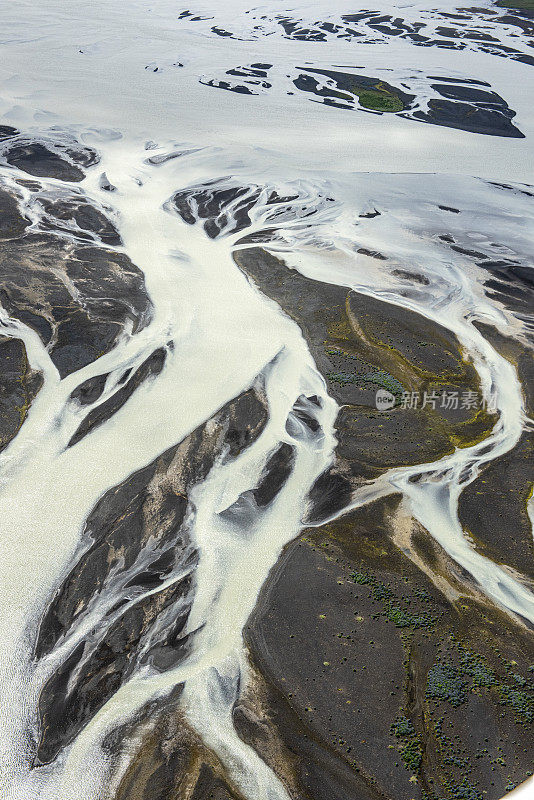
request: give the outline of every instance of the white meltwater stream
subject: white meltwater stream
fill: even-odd
[[[183,702],[194,726],[223,761],[247,797],[285,798],[285,791],[256,753],[241,742],[231,724],[231,708],[245,674],[241,637],[259,590],[284,545],[298,533],[307,491],[333,458],[336,405],[326,394],[324,381],[316,369],[298,328],[258,294],[236,268],[227,242],[210,241],[200,229],[191,229],[163,207],[184,176],[184,165],[172,162],[162,169],[144,165],[145,150],[132,148],[137,160],[128,162],[128,149],[123,141],[101,160],[117,186],[116,203],[125,250],[143,271],[155,312],[150,326],[83,370],[60,381],[46,351],[29,328],[6,319],[5,331],[24,339],[32,366],[43,368],[45,383],[18,437],[2,455],[4,469],[0,500],[0,516],[4,539],[2,610],[2,685],[9,689],[2,696],[2,755],[9,797],[100,797],[107,772],[100,746],[104,737],[151,699],[186,681]],[[200,562],[195,574],[196,594],[189,621],[190,630],[203,629],[196,637],[193,653],[182,666],[161,675],[137,674],[98,712],[72,745],[52,766],[30,771],[23,739],[42,683],[74,649],[85,632],[102,620],[94,615],[69,640],[34,669],[28,664],[31,643],[27,633],[34,629],[55,586],[76,553],[83,522],[102,494],[177,442],[248,386],[262,373],[269,410],[269,421],[258,441],[233,462],[216,466],[194,496],[193,538],[200,550]],[[115,387],[121,374],[168,341],[175,342],[160,376],[141,388],[111,420],[69,450],[64,448],[81,420],[80,410],[67,399],[78,383],[110,369],[107,386]],[[297,448],[293,472],[274,502],[240,526],[219,514],[256,486],[272,450],[285,439]],[[313,436],[303,424],[290,437],[285,426],[295,403],[304,393],[321,399],[317,415],[321,433]],[[97,172],[86,181],[88,196],[97,193]],[[232,690],[218,691],[219,682],[231,681]],[[55,558],[50,560],[50,542],[54,542]],[[102,618],[110,603],[98,609]]]
[[[292,198],[275,222],[283,237],[277,245],[288,265],[315,279],[342,285],[418,312],[455,332],[478,370],[486,397],[494,400],[500,418],[489,440],[430,464],[390,471],[376,491],[403,491],[414,515],[497,604],[534,623],[534,597],[522,581],[473,550],[458,523],[457,502],[462,487],[475,478],[481,465],[511,450],[527,423],[520,386],[513,366],[495,351],[471,323],[479,319],[524,342],[524,323],[484,294],[482,270],[451,252],[438,238],[437,205],[460,206],[464,212],[447,223],[458,241],[489,243],[498,233],[501,244],[527,264],[529,198],[517,192],[505,196],[487,180],[524,183],[533,109],[519,89],[525,65],[481,53],[457,53],[413,47],[408,43],[357,49],[345,41],[316,43],[246,38],[246,3],[211,3],[243,36],[232,41],[180,26],[177,6],[167,0],[84,3],[2,3],[0,106],[6,121],[31,135],[69,132],[97,150],[101,160],[80,186],[90,200],[111,207],[127,255],[143,272],[154,313],[149,325],[88,366],[62,380],[35,331],[1,313],[2,333],[23,340],[31,364],[45,380],[16,439],[0,455],[0,686],[0,788],[8,800],[105,800],[128,763],[110,764],[101,744],[107,735],[132,718],[148,702],[184,684],[180,702],[190,724],[224,764],[231,779],[248,800],[287,800],[287,793],[272,771],[235,733],[231,710],[248,673],[241,633],[268,574],[284,546],[300,532],[308,489],[333,460],[336,409],[297,326],[250,284],[231,259],[241,237],[270,226],[269,192]],[[140,666],[49,766],[33,769],[29,732],[36,724],[39,690],[90,628],[102,624],[110,599],[40,663],[31,662],[35,630],[54,593],[79,555],[83,523],[103,494],[178,442],[261,378],[270,417],[260,437],[234,461],[217,463],[190,495],[189,530],[200,555],[188,628],[195,633],[192,650],[179,666],[158,674]],[[250,98],[204,86],[198,79],[210,70],[266,61],[281,71],[299,63],[392,65],[419,66],[430,73],[482,77],[509,101],[527,140],[490,137],[408,121],[395,115],[351,114],[303,101],[298,105],[284,92]],[[87,411],[68,401],[72,390],[89,378],[109,372],[106,389],[96,406],[113,394],[125,369],[137,367],[158,347],[168,348],[163,372],[141,386],[114,416],[71,448],[65,447]],[[199,224],[187,226],[169,204],[175,192],[218,179],[251,189],[250,226],[232,233],[235,207],[226,208],[226,229],[213,241]],[[271,505],[228,517],[222,513],[257,485],[268,459],[282,441],[295,448],[291,475]],[[315,434],[290,415],[300,397],[317,397]],[[353,13],[358,9],[339,2],[299,4],[298,13],[310,21],[320,13]],[[416,292],[406,293],[393,273],[394,266],[423,274],[428,282]],[[390,260],[377,262],[356,253],[361,245],[384,253]],[[18,185],[21,206],[33,220],[30,193]],[[358,214],[376,206],[383,210],[380,219],[362,220]],[[0,178],[8,184],[24,173],[2,167]],[[99,188],[103,171],[117,189],[112,195]],[[148,156],[191,151],[155,165]],[[192,3],[191,12],[210,14],[209,3]],[[64,184],[43,178],[51,193]],[[285,8],[279,2],[266,5],[271,13]]]

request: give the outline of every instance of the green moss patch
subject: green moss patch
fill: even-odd
[[[357,96],[361,106],[368,109],[390,113],[400,112],[404,110],[404,105],[401,99],[396,95],[379,91],[366,90],[361,92]]]
[[[450,664],[438,663],[432,667],[428,674],[426,692],[426,696],[435,699],[444,700],[456,707],[466,702],[468,695],[468,685],[458,670]]]
[[[371,594],[374,600],[382,603],[382,610],[378,612],[376,616],[382,616],[399,628],[413,631],[423,628],[429,628],[436,623],[436,617],[428,612],[421,611],[413,612],[409,607],[412,599],[407,595],[397,598],[390,588],[376,579],[372,574],[360,572],[354,572],[351,577],[356,584],[371,586]]]

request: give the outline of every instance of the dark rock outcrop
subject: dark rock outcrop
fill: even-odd
[[[139,386],[151,377],[158,375],[164,366],[167,351],[163,348],[158,348],[139,366],[131,378],[108,399],[102,403],[96,408],[89,412],[69,441],[69,446],[75,445],[92,430],[103,423],[119,410],[127,401]],[[73,397],[82,397],[84,402],[88,402],[88,398],[96,394],[95,400],[99,397],[103,388],[102,381],[107,376],[103,375],[85,382],[73,392]]]
[[[30,369],[27,359],[24,344],[19,340],[0,336],[0,450],[4,449],[16,434],[23,423],[32,401],[42,385],[41,375]]]
[[[112,348],[127,321],[132,321],[134,331],[140,329],[148,321],[150,304],[145,291],[142,274],[125,255],[97,246],[75,246],[51,234],[28,233],[24,236],[4,242],[0,249],[0,301],[8,313],[36,330],[45,344],[51,343],[50,354],[62,377],[86,365]]]
[[[43,137],[35,138],[22,134],[14,128],[3,126],[0,132],[0,157],[9,165],[37,177],[52,178],[69,182],[81,182],[85,176],[84,168],[92,166],[99,162],[98,154],[91,148],[82,145],[73,138],[55,138]]]
[[[47,230],[58,231],[65,230],[83,240],[90,241],[96,239],[106,245],[117,246],[122,244],[121,239],[115,227],[102,211],[96,208],[84,199],[83,195],[73,195],[68,199],[51,200],[47,198],[40,199],[40,203],[48,217],[43,220],[42,224]],[[78,230],[72,228],[73,222]]]

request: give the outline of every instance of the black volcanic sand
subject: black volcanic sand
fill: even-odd
[[[111,349],[127,322],[131,322],[134,332],[144,326],[150,317],[150,303],[145,290],[143,275],[128,257],[103,244],[119,244],[120,240],[113,226],[98,209],[94,209],[78,195],[64,201],[43,201],[43,206],[50,215],[44,218],[42,230],[27,232],[28,222],[20,212],[14,197],[6,191],[0,189],[0,302],[8,313],[34,329],[49,348],[50,354],[62,377],[83,367]],[[71,211],[79,226],[67,238],[62,235],[62,222]],[[96,241],[84,241],[88,230],[95,237]]]
[[[495,561],[504,563],[534,580],[534,543],[532,535],[532,525],[527,510],[527,503],[532,495],[534,468],[534,435],[524,433],[517,446],[505,455],[490,462],[475,481],[464,489],[459,501],[459,518],[463,528],[471,534],[478,550]]]
[[[274,299],[300,325],[318,367],[326,379],[329,392],[341,406],[336,423],[338,441],[336,465],[318,479],[310,494],[309,521],[320,521],[348,503],[353,487],[390,467],[431,461],[452,451],[455,446],[466,446],[487,436],[497,418],[482,411],[406,410],[399,407],[385,414],[374,409],[374,393],[380,386],[394,393],[401,391],[457,391],[478,390],[478,378],[471,364],[463,360],[455,335],[413,313],[338,287],[308,279],[259,248],[236,253],[236,262],[265,294]],[[528,577],[534,577],[534,547],[526,503],[533,490],[533,465],[532,436],[525,434],[518,445],[509,453],[483,467],[481,475],[461,493],[459,504],[460,521],[480,552],[498,562],[507,564]],[[478,324],[482,333],[499,352],[516,366],[525,395],[527,414],[534,415],[534,360],[530,350],[486,325]]]
[[[98,154],[91,148],[82,145],[72,138],[45,139],[41,141],[25,135],[16,129],[8,126],[0,126],[0,160],[9,165],[37,177],[48,177],[70,182],[79,182],[85,177],[84,168],[97,164],[99,160]]]
[[[293,81],[295,87],[301,91],[312,93],[323,98],[324,103],[335,107],[348,108],[347,101],[351,102],[356,98],[362,108],[383,112],[398,112],[409,108],[414,101],[415,97],[386,82],[376,78],[329,70],[308,69]],[[314,75],[322,76],[323,82],[325,77],[335,84],[335,89],[325,86],[321,87]]]
[[[238,791],[230,787],[223,767],[216,756],[204,746],[199,737],[188,727],[175,702],[165,702],[165,708],[160,710],[150,708],[145,710],[145,716],[154,720],[154,727],[144,739],[140,748],[122,779],[114,796],[115,800],[170,800],[176,798],[187,798],[191,800],[246,800]]]
[[[456,9],[454,13],[433,11],[431,19],[440,19],[444,23],[433,28],[427,26],[422,15],[420,21],[410,21],[378,11],[364,10],[358,13],[342,15],[335,21],[315,21],[311,27],[302,20],[278,14],[270,19],[280,26],[282,37],[293,40],[312,42],[325,42],[331,37],[348,40],[355,40],[366,44],[387,43],[390,36],[405,39],[415,46],[440,48],[450,50],[473,50],[534,65],[534,57],[501,42],[499,38],[487,31],[493,27],[489,23],[517,27],[525,37],[525,43],[531,45],[527,37],[532,35],[534,14],[533,0],[498,0],[495,4],[500,9],[481,7]],[[210,31],[220,36],[236,39],[241,38],[230,31],[213,26]],[[202,17],[192,17],[191,12],[183,12],[179,18],[190,17],[191,22],[202,21]],[[217,82],[208,84],[228,88]]]
[[[277,772],[295,800],[407,799],[493,800],[525,777],[532,759],[530,727],[534,718],[532,683],[534,656],[530,634],[484,600],[469,577],[420,529],[398,511],[399,497],[390,497],[333,522],[307,529],[299,540],[288,546],[265,587],[246,631],[255,677],[233,714],[238,731]],[[216,458],[234,458],[260,436],[269,415],[260,383],[226,405],[182,442],[105,494],[88,517],[79,558],[53,599],[36,635],[35,657],[48,655],[78,626],[95,601],[112,595],[110,614],[123,613],[90,631],[44,687],[39,700],[40,727],[35,740],[35,765],[50,763],[143,662],[162,672],[186,658],[191,642],[185,630],[191,602],[196,552],[184,526],[191,489],[206,477]],[[496,420],[483,412],[426,410],[378,412],[373,404],[377,388],[386,388],[399,398],[402,391],[478,391],[478,377],[451,333],[419,316],[341,288],[306,279],[260,249],[254,247],[235,256],[239,267],[300,326],[317,364],[341,408],[337,421],[337,465],[319,478],[310,496],[309,519],[319,523],[346,503],[355,487],[396,465],[424,463],[485,437]],[[63,376],[109,351],[127,321],[137,330],[147,321],[150,309],[140,270],[112,247],[119,242],[111,222],[76,191],[46,206],[48,230],[30,231],[11,194],[0,190],[0,273],[3,277],[1,301],[10,314],[36,329]],[[118,789],[117,800],[164,800],[183,796],[195,800],[242,800],[215,755],[189,730],[177,707],[180,686],[169,700],[149,705],[105,743],[113,760],[125,737],[148,730]],[[487,467],[462,500],[460,515],[480,550],[517,568],[532,551],[526,535],[524,502],[530,490],[521,469],[529,455],[526,436],[512,453]],[[16,433],[39,386],[20,341],[0,337],[2,447]],[[164,370],[166,349],[156,350],[123,384],[115,396],[85,418],[71,445],[112,415],[141,383]],[[70,180],[94,157],[51,148],[51,156],[25,146],[10,155],[24,169]],[[288,444],[273,451],[258,486],[249,493],[258,506],[270,503],[292,471],[294,452]],[[532,366],[524,350],[491,331],[491,341],[518,365],[519,375],[526,381]],[[78,387],[72,398],[83,405],[101,397],[107,375],[99,375]],[[209,236],[220,233],[209,221],[226,199],[216,188],[203,199]],[[312,398],[303,398],[294,415],[313,429]],[[185,573],[168,587],[160,588],[178,568]],[[186,198],[175,196],[178,212],[187,215]],[[0,137],[22,145],[6,127]],[[488,513],[498,505],[500,530]],[[248,207],[245,202],[239,226],[247,225]],[[40,182],[24,182],[31,191],[40,193]]]
[[[501,7],[517,10],[524,12],[527,19],[533,15],[534,11],[534,4],[533,0],[498,0],[495,3],[496,6]]]
[[[92,241],[96,235],[97,239],[104,244],[113,246],[122,245],[120,237],[114,226],[106,216],[88,202],[84,200],[83,195],[75,195],[66,200],[56,200],[44,199],[40,201],[46,213],[52,217],[51,221],[44,221],[43,225],[46,229],[54,231],[66,229],[70,231],[71,227],[66,225],[62,226],[62,222],[67,223],[74,220],[79,229],[78,238]]]
[[[188,653],[190,642],[184,631],[192,600],[191,590],[197,554],[182,523],[186,516],[190,489],[205,478],[217,457],[234,458],[256,440],[267,422],[267,410],[262,388],[247,391],[226,405],[211,419],[194,431],[182,442],[105,494],[88,517],[82,541],[85,551],[61,586],[41,622],[35,649],[37,659],[49,653],[71,633],[99,598],[112,597],[111,607],[106,618],[84,636],[80,644],[47,682],[40,695],[39,708],[41,723],[36,758],[41,763],[51,762],[141,663],[163,671],[178,665]],[[108,618],[129,601],[133,601],[115,620]],[[168,586],[157,589],[174,574],[177,579]]]
[[[38,181],[19,181],[32,191],[45,212],[38,230],[27,231],[31,223],[20,211],[16,196],[4,188],[0,188],[0,302],[5,311],[37,332],[62,377],[85,366],[111,349],[128,322],[134,331],[142,328],[150,318],[151,305],[146,292],[142,273],[126,256],[109,247],[120,244],[120,238],[112,223],[101,210],[89,204],[78,189],[59,191],[62,197],[54,201],[41,193],[42,187]],[[43,380],[29,368],[24,345],[21,340],[2,337],[0,341],[0,373],[2,379],[0,391],[0,450],[16,435]],[[141,382],[139,374],[111,405],[89,415],[75,435],[78,439],[119,407],[121,399]],[[103,389],[102,375],[92,380],[92,394],[87,386],[80,387],[76,398],[81,402],[91,402],[100,396],[93,388],[100,381],[100,394]],[[86,166],[94,157],[86,153],[79,161]],[[49,165],[49,177],[59,177],[59,173]]]
[[[48,348],[52,359],[62,377],[85,366],[112,348],[127,322],[131,323],[134,332],[144,326],[149,319],[151,306],[145,290],[143,275],[127,256],[110,248],[122,244],[117,231],[102,209],[92,206],[78,189],[57,188],[57,200],[42,192],[40,181],[19,179],[19,183],[31,190],[45,212],[37,230],[27,231],[30,221],[20,212],[16,197],[4,188],[0,188],[0,302],[9,314],[34,329]],[[3,125],[0,129],[0,158],[6,164],[38,177],[59,179],[68,183],[78,182],[85,177],[84,169],[99,162],[95,151],[69,138],[33,140],[11,127]]]
[[[288,547],[265,585],[245,635],[256,671],[254,681],[235,711],[235,721],[242,738],[253,745],[281,776],[295,798],[363,798],[475,800],[498,798],[528,776],[533,754],[531,725],[534,720],[534,650],[532,633],[489,603],[466,572],[453,562],[423,529],[398,511],[399,496],[392,496],[307,531]],[[379,385],[396,394],[403,390],[478,390],[478,378],[453,335],[417,315],[336,286],[309,280],[258,248],[235,254],[236,262],[255,284],[299,324],[330,393],[343,406],[336,421],[338,466],[321,477],[312,491],[311,517],[317,520],[349,500],[350,487],[392,465],[429,460],[487,435],[495,418],[464,411],[463,418],[426,411],[374,411],[374,392]],[[483,553],[523,571],[533,552],[525,503],[532,486],[528,481],[529,445],[526,436],[512,452],[487,466],[460,499],[460,518]],[[533,363],[526,349],[488,328],[483,334],[517,366],[520,379],[528,386]]]
[[[354,98],[358,99],[359,107],[376,112],[397,113],[412,119],[436,125],[455,128],[475,133],[520,138],[525,136],[510,122],[516,114],[497,93],[461,84],[433,84],[432,89],[441,97],[429,99],[427,111],[410,111],[416,97],[380,79],[329,70],[308,69],[293,82],[297,89],[314,94],[322,99],[323,103],[340,108],[352,108]],[[336,88],[321,86],[312,75],[322,75],[335,84]]]
[[[476,595],[476,589],[465,582],[460,570],[422,529],[395,518],[399,497],[390,497],[349,514],[331,524],[305,530],[303,537],[288,546],[263,590],[245,633],[256,675],[233,715],[241,737],[256,748],[292,789],[292,797],[319,800],[415,799],[496,800],[530,774],[534,752],[532,732],[534,717],[534,649],[531,633]],[[424,571],[413,561],[424,559]]]
[[[525,321],[526,327],[534,334],[534,324],[531,318],[531,313],[534,306],[534,284],[533,271],[529,266],[525,266],[513,253],[496,256],[488,247],[484,253],[484,244],[476,245],[481,249],[473,250],[469,242],[466,248],[465,241],[456,241],[452,235],[446,234],[438,237],[450,246],[452,258],[458,252],[462,257],[466,257],[487,273],[484,283],[488,296],[502,304],[519,318]],[[519,194],[533,198],[534,194],[529,188],[521,188],[499,183],[491,184],[505,193]],[[506,202],[505,195],[502,202]]]
[[[427,408],[403,409],[399,404],[389,412],[379,412],[375,406],[376,389],[385,388],[400,398],[402,391],[426,392],[458,391],[479,391],[479,380],[473,365],[464,359],[457,339],[452,333],[417,314],[359,294],[346,288],[311,280],[288,268],[279,260],[257,247],[235,254],[236,263],[264,293],[276,301],[299,325],[319,369],[327,381],[328,392],[341,406],[336,425],[339,443],[336,451],[338,463],[334,470],[321,478],[311,495],[313,503],[309,519],[318,519],[343,506],[347,490],[393,467],[432,461],[452,452],[456,446],[466,446],[485,437],[497,419],[481,410]]]

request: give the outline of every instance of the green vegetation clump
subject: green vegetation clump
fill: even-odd
[[[339,383],[340,385],[353,384],[357,384],[361,382],[361,376],[349,373],[339,372],[333,373],[328,373],[326,377],[331,381],[335,383]]]
[[[424,601],[425,602],[429,602],[433,599],[431,594],[425,589],[415,588],[413,591],[414,596]]]
[[[519,689],[509,687],[505,684],[499,684],[498,689],[500,699],[503,704],[510,707],[520,716],[528,722],[534,722],[534,699],[524,691]]]
[[[369,372],[362,376],[362,380],[368,383],[378,385],[390,391],[396,395],[402,395],[404,389],[401,383],[386,371],[382,370],[377,370],[379,371]]]
[[[446,649],[450,657],[445,661],[442,655],[427,674],[426,700],[444,701],[454,707],[460,706],[467,701],[471,692],[491,703],[495,714],[504,718],[505,713],[499,713],[497,703],[510,709],[517,724],[526,725],[534,722],[534,698],[529,694],[530,682],[517,672],[518,664],[514,661],[507,661],[500,656],[500,661],[505,670],[505,675],[482,654],[469,649],[467,645],[451,634]],[[482,800],[483,795],[475,780],[473,785],[467,778],[473,769],[470,759],[487,759],[492,771],[499,767],[506,768],[506,761],[501,747],[497,748],[501,752],[493,757],[487,747],[481,746],[474,752],[466,750],[458,736],[447,736],[446,732],[455,716],[452,711],[446,712],[442,705],[443,716],[435,718],[435,709],[427,708],[425,713],[429,715],[444,771],[442,782],[446,797],[438,798],[431,794],[423,795],[424,800]]]
[[[413,773],[417,773],[420,769],[422,758],[422,748],[418,739],[412,739],[405,744],[401,750],[401,757],[405,767]]]
[[[389,113],[396,113],[404,110],[404,103],[397,95],[376,90],[365,90],[357,94],[360,106],[369,109]]]
[[[412,613],[402,608],[399,604],[395,605],[390,603],[386,609],[385,614],[388,619],[395,624],[396,627],[403,628],[409,628],[413,629],[428,628],[432,626],[436,620],[434,616],[426,612],[416,613]]]
[[[351,577],[354,582],[361,585],[373,585],[378,584],[375,577],[366,573],[358,572],[354,572]]]
[[[402,385],[392,376],[388,373],[382,370],[366,373],[362,375],[344,372],[339,372],[327,373],[326,378],[334,383],[337,383],[343,386],[348,384],[361,385],[367,384],[376,385],[386,389],[395,395],[400,397],[404,390]]]
[[[388,608],[387,608],[385,613],[388,619],[394,623],[396,627],[403,628],[416,628],[429,627],[434,623],[434,619],[431,615],[423,613],[421,614],[413,614],[404,610],[400,606],[392,605]]]
[[[469,767],[469,761],[467,758],[456,756],[458,755],[452,755],[444,757],[444,761],[447,763],[462,769],[466,771]]]
[[[426,697],[446,701],[455,707],[466,701],[469,692],[482,689],[491,690],[494,696],[501,704],[510,708],[515,712],[517,723],[525,724],[534,722],[534,696],[530,693],[531,685],[524,677],[508,668],[509,680],[499,677],[483,656],[470,650],[460,644],[458,646],[459,658],[458,667],[445,663],[436,663],[428,673]]]
[[[393,596],[392,591],[386,586],[378,581],[374,576],[364,573],[358,572],[354,572],[351,577],[354,582],[363,585],[368,585],[372,587],[372,592],[374,599],[379,601],[383,600],[387,600]]]
[[[426,695],[434,699],[445,700],[455,707],[459,706],[467,700],[467,684],[458,670],[453,666],[449,664],[442,664],[438,663],[433,666],[428,674],[427,680]]]
[[[422,747],[420,738],[416,733],[415,729],[411,721],[405,716],[401,714],[394,722],[391,727],[391,731],[394,736],[401,740],[399,747],[400,754],[404,765],[411,773],[418,773],[421,767],[422,755]]]
[[[435,618],[431,615],[427,613],[412,613],[401,607],[399,599],[395,597],[393,593],[388,587],[381,583],[373,576],[369,574],[360,572],[354,572],[351,577],[354,582],[363,585],[367,585],[371,587],[372,591],[372,595],[374,599],[383,603],[384,610],[380,613],[393,622],[396,627],[413,629],[426,628],[432,626],[435,622]]]
[[[361,107],[382,112],[393,113],[404,111],[405,105],[400,96],[386,83],[378,81],[373,85],[358,83],[357,80],[351,80],[345,88],[352,94],[357,97]]]
[[[368,384],[377,385],[386,389],[396,395],[401,396],[404,390],[403,385],[387,371],[382,369],[372,369],[372,365],[357,356],[345,351],[338,347],[330,347],[325,350],[327,355],[351,361],[356,363],[359,369],[366,368],[370,371],[363,374],[358,374],[343,372],[335,372],[327,374],[327,378],[333,382],[339,383],[343,385],[348,384]]]
[[[495,673],[489,666],[483,657],[468,650],[463,650],[460,660],[460,666],[464,674],[470,676],[474,686],[481,687],[487,687],[495,684],[496,680]]]
[[[389,587],[379,583],[373,587],[373,596],[375,600],[382,601],[387,601],[393,597],[393,593]]]
[[[409,736],[415,734],[415,730],[413,724],[407,717],[403,716],[399,716],[392,725],[391,728],[392,733],[397,737]]]
[[[449,784],[447,787],[448,794],[451,800],[482,800],[482,794],[464,777],[460,784],[454,785]]]

